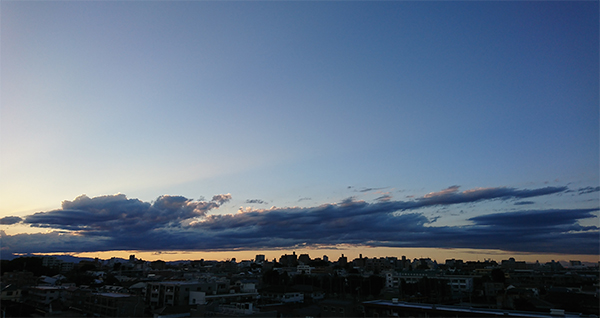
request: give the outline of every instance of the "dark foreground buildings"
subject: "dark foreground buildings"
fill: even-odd
[[[2,262],[2,276],[1,313],[3,317],[225,317],[495,317],[599,317],[599,273],[597,265],[591,266],[575,261],[564,265],[557,262],[528,264],[511,259],[500,261],[467,261],[451,259],[442,264],[427,258],[410,260],[403,257],[358,258],[351,260],[342,255],[333,263],[327,256],[313,259],[307,254],[292,254],[269,262],[262,254],[254,260],[207,261],[203,260],[172,262],[147,262],[136,258],[84,261],[75,264],[61,261],[55,257],[24,257]]]

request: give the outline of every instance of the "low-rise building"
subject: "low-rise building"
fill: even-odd
[[[142,297],[127,294],[115,293],[91,293],[85,300],[81,309],[86,313],[96,316],[115,317],[140,317],[144,315],[144,303]]]
[[[301,264],[297,266],[297,273],[300,274],[305,274],[310,275],[313,268],[308,265]]]
[[[146,285],[146,303],[153,309],[168,305],[169,306],[188,305],[190,301],[190,292],[194,291],[199,292],[203,292],[207,295],[213,295],[227,293],[229,292],[229,285],[227,280],[214,280],[210,281],[205,281],[201,282],[197,281],[179,281],[151,282]]]
[[[265,289],[261,291],[261,298],[274,302],[291,303],[304,303],[304,293],[295,289],[291,288],[287,288],[282,286],[272,286]]]
[[[447,276],[437,277],[441,279],[447,280],[453,294],[467,294],[473,292],[473,282],[474,276],[454,275]]]
[[[10,284],[4,285],[3,283],[1,290],[0,301],[20,301],[22,296],[22,289],[15,285]]]
[[[48,305],[54,301],[60,300],[62,295],[63,289],[59,287],[51,286],[35,286],[29,288],[28,298],[32,303],[41,307]]]

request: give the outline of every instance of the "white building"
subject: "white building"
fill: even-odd
[[[297,266],[297,273],[300,274],[305,274],[310,275],[313,268],[308,265],[301,264]]]
[[[274,302],[291,303],[304,303],[304,293],[299,291],[293,290],[288,291],[282,288],[271,288],[264,290],[261,294],[261,298],[268,299]]]

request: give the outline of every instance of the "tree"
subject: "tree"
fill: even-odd
[[[43,266],[42,257],[20,257],[14,259],[10,261],[3,261],[0,268],[2,275],[6,272],[19,271],[27,271],[31,272],[36,276],[40,276],[44,275],[49,276],[53,276],[59,273],[59,270],[55,268],[51,268]]]

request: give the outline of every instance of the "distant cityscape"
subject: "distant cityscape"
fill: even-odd
[[[114,258],[103,260],[98,258],[68,261],[58,256],[24,256],[1,262],[1,317],[237,317],[494,317],[499,316],[522,317],[595,317],[599,316],[599,264],[591,264],[573,260],[564,265],[557,261],[528,263],[511,258],[502,261],[449,259],[439,263],[429,258],[386,257],[372,258],[360,256],[351,260],[343,254],[330,257],[326,255],[314,258],[307,254],[290,253],[270,260],[260,253],[251,260],[229,259],[225,261],[197,260],[166,262],[161,260],[145,261],[131,254],[129,259]]]

